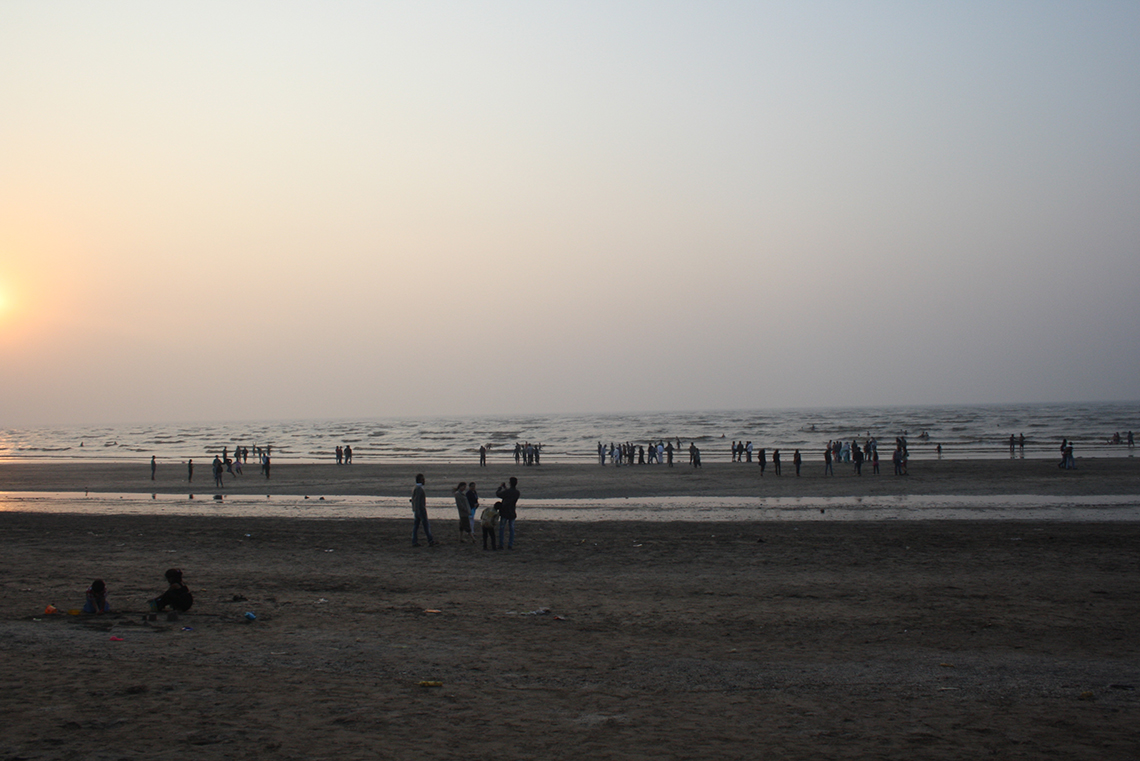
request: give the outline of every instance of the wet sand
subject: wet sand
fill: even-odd
[[[1136,759],[1140,754],[1140,523],[954,521],[858,522],[519,522],[516,549],[494,552],[458,542],[451,513],[432,514],[439,547],[410,547],[411,520],[0,513],[0,758],[284,758],[664,759],[931,758]],[[742,467],[724,463],[700,473],[646,474],[580,466],[461,471],[444,466],[423,467],[431,484],[478,476],[484,489],[517,472],[527,493],[605,496],[624,489],[755,488]],[[882,475],[880,481],[950,493],[954,482],[1022,493],[1080,487],[1082,493],[1137,493],[1134,461],[1086,461],[1069,474],[1041,462],[945,463],[905,479]],[[354,465],[349,475],[330,465],[281,476],[288,494],[299,484],[406,493],[408,468]],[[165,567],[182,567],[197,602],[177,620],[145,620],[146,600],[161,590]],[[96,576],[106,579],[115,612],[102,616],[43,615],[44,606],[80,607],[85,586]],[[20,487],[67,491],[73,481],[22,465]],[[110,491],[138,490],[138,467],[99,466]],[[862,489],[868,478],[801,479],[797,488]],[[7,489],[14,469],[0,468]]]
[[[482,495],[493,495],[496,486],[511,476],[518,476],[524,496],[536,499],[581,499],[688,496],[811,497],[922,494],[984,495],[999,494],[1092,495],[1103,494],[1140,494],[1140,459],[1134,458],[1079,459],[1077,470],[1060,470],[1053,461],[1035,460],[912,461],[907,476],[894,476],[890,462],[883,462],[880,475],[872,475],[870,466],[865,464],[863,476],[855,476],[851,464],[836,464],[834,476],[823,476],[823,462],[806,462],[798,479],[790,462],[783,464],[783,476],[776,477],[770,463],[763,478],[757,464],[707,463],[699,470],[682,463],[675,466],[545,465],[528,467],[492,462],[489,466],[437,464],[274,464],[267,480],[253,464],[240,476],[225,475],[223,489],[215,489],[208,461],[195,462],[194,481],[187,481],[187,469],[184,463],[160,463],[155,481],[151,481],[149,463],[0,463],[0,491],[106,492],[115,493],[297,495],[357,495],[403,497],[410,493],[415,473],[426,474],[428,497],[448,498],[458,481],[477,481]]]

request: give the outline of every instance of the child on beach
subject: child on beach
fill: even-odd
[[[84,613],[93,614],[109,613],[109,605],[107,599],[107,592],[105,582],[101,579],[95,579],[87,590],[85,603],[82,609]]]
[[[161,596],[150,601],[151,611],[158,612],[163,610],[168,606],[176,611],[185,612],[191,608],[193,601],[192,593],[183,582],[182,570],[178,569],[170,569],[165,572],[165,577],[169,585],[168,589]]]
[[[484,508],[480,516],[480,522],[482,527],[483,545],[483,549],[487,550],[488,537],[490,537],[491,549],[497,551],[496,541],[497,523],[498,525],[500,514],[499,509],[503,502],[496,502],[493,506]]]

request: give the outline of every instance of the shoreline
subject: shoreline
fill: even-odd
[[[407,498],[416,473],[426,474],[428,498],[447,499],[459,481],[477,481],[482,500],[491,499],[498,484],[516,475],[524,499],[560,500],[693,497],[804,498],[871,497],[930,495],[1025,495],[1076,496],[1140,494],[1140,458],[1082,458],[1076,470],[1062,470],[1046,460],[964,460],[912,461],[907,476],[894,476],[889,462],[882,463],[880,475],[871,475],[867,464],[861,477],[854,474],[851,464],[835,464],[835,476],[823,476],[823,463],[805,462],[798,479],[790,462],[783,465],[783,475],[776,477],[770,464],[762,478],[757,464],[708,463],[698,470],[687,465],[665,466],[556,465],[522,466],[492,464],[488,466],[429,464],[275,464],[268,480],[252,465],[242,477],[225,474],[223,488],[215,489],[208,459],[195,464],[194,481],[188,481],[185,464],[159,463],[154,482],[150,478],[149,463],[0,463],[0,492],[35,492],[187,495],[198,494]]]

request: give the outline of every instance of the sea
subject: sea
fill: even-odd
[[[274,463],[333,461],[336,446],[351,446],[355,462],[467,463],[477,458],[480,445],[487,447],[489,460],[512,458],[515,444],[540,444],[543,463],[596,463],[598,444],[679,441],[684,449],[694,442],[705,460],[728,459],[732,441],[752,441],[754,448],[821,451],[828,441],[875,438],[889,450],[898,436],[906,436],[911,460],[940,457],[944,459],[1056,458],[1062,438],[1074,442],[1076,457],[1129,457],[1136,451],[1126,445],[1127,433],[1140,429],[1140,402],[1100,402],[1096,403],[811,408],[728,411],[473,416],[465,417],[383,418],[128,424],[7,428],[0,431],[0,461],[61,461],[130,462],[155,456],[167,462],[235,451],[235,447],[271,448]],[[1024,447],[1009,448],[1010,435],[1026,437]]]

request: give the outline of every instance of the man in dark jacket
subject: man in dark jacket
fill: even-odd
[[[509,480],[509,487],[502,483],[496,492],[496,496],[502,503],[500,510],[499,541],[499,547],[504,547],[504,534],[509,523],[509,536],[506,545],[506,549],[513,549],[513,545],[515,530],[515,522],[517,515],[517,502],[520,497],[520,491],[516,488],[518,479],[512,476]]]

